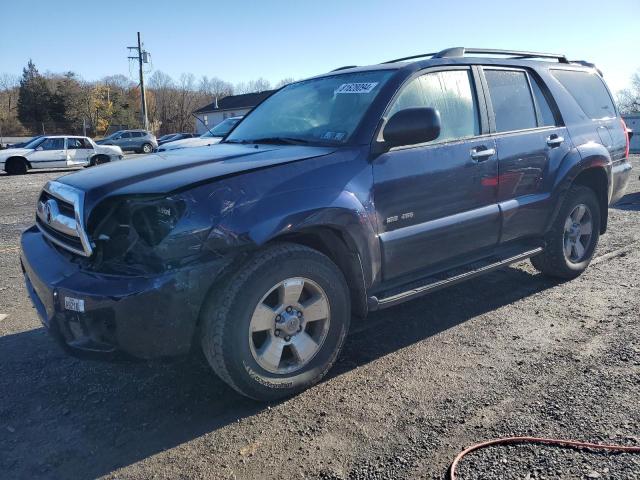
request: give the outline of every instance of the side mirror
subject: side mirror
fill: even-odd
[[[36,151],[42,151],[45,149],[41,146],[38,146],[36,149]]]
[[[387,122],[383,131],[383,136],[386,146],[390,148],[397,146],[414,145],[431,141],[435,139],[440,135],[441,127],[440,115],[437,109],[421,107],[419,108],[410,108],[398,111]]]

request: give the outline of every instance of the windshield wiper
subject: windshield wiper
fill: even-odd
[[[247,139],[246,143],[261,143],[282,144],[299,145],[303,144],[307,144],[310,142],[304,139],[289,137],[264,137],[256,139],[248,140]]]

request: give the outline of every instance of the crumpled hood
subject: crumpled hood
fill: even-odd
[[[196,137],[194,138],[188,138],[175,141],[164,144],[159,146],[158,149],[163,149],[167,151],[178,149],[195,147],[200,146],[213,145],[219,143],[222,139],[222,137]]]
[[[73,186],[85,192],[85,207],[90,208],[106,196],[138,194],[164,194],[196,184],[239,173],[329,154],[337,149],[332,147],[303,146],[219,144],[215,146],[191,148],[153,154],[120,162],[106,164],[60,177],[57,181]]]

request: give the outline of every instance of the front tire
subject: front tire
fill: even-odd
[[[258,252],[225,281],[225,286],[207,300],[202,315],[202,348],[209,363],[219,377],[241,394],[260,401],[269,401],[293,395],[317,383],[333,365],[343,345],[350,324],[350,305],[349,290],[342,272],[329,258],[317,251],[297,244],[279,244]]]
[[[547,237],[546,247],[543,253],[531,258],[531,262],[536,269],[549,276],[567,279],[571,279],[580,275],[588,266],[592,259],[599,240],[601,215],[599,202],[594,191],[588,187],[576,185],[571,187]]]
[[[23,158],[15,157],[7,160],[5,167],[5,171],[10,175],[22,175],[27,173],[28,167],[27,162]]]

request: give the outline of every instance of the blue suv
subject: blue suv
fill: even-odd
[[[591,63],[570,61],[565,56],[530,52],[455,48],[364,67],[346,67],[283,87],[257,106],[216,146],[165,152],[67,175],[46,184],[38,201],[35,225],[23,233],[21,259],[28,290],[45,326],[69,353],[108,357],[121,354],[142,358],[173,356],[201,347],[215,372],[238,392],[255,399],[269,400],[294,394],[318,382],[334,363],[345,341],[351,317],[391,306],[527,258],[544,274],[570,280],[586,269],[607,226],[608,206],[622,197],[630,174],[627,131],[599,71]]]

